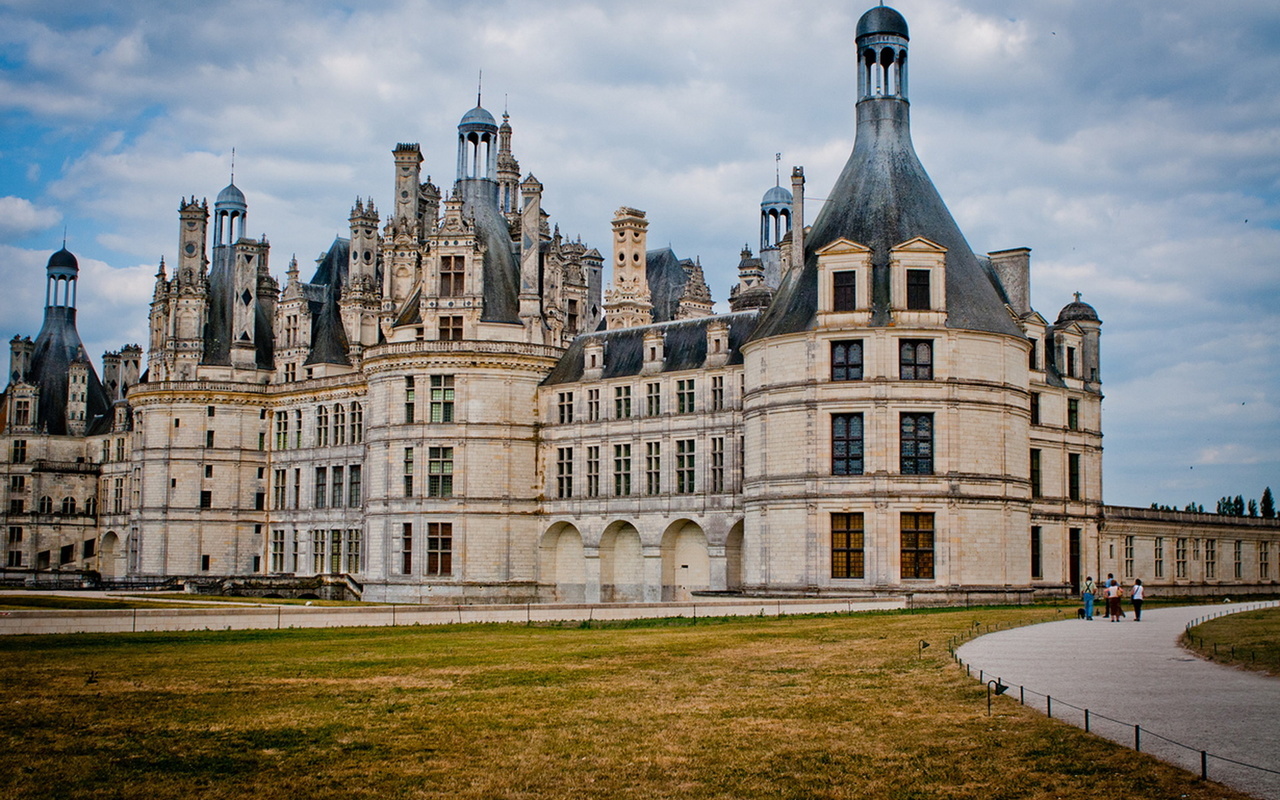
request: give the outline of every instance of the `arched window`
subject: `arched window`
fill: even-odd
[[[328,446],[329,432],[329,411],[327,406],[322,405],[317,407],[316,420],[316,447],[322,447]]]
[[[359,402],[352,402],[350,406],[350,442],[353,444],[361,443],[363,438],[363,416],[362,407]]]
[[[346,444],[346,417],[345,410],[342,403],[334,404],[333,411],[333,444],[336,446]]]
[[[43,496],[39,499],[38,506],[38,513],[45,514],[51,514],[53,511],[53,505],[52,498],[48,496]]]
[[[74,498],[69,496],[62,499],[61,512],[64,516],[70,516],[75,514],[77,505]]]

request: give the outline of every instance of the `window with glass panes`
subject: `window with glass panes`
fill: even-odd
[[[452,572],[452,523],[433,522],[428,524],[426,548],[426,557],[427,561],[425,574],[429,576],[450,576]]]
[[[724,376],[717,375],[711,378],[711,410],[718,411],[726,408],[725,399]]]
[[[338,508],[344,506],[345,494],[345,469],[341,466],[333,466],[331,470],[332,474],[331,491],[330,495],[331,501],[331,507]]]
[[[1068,455],[1068,494],[1070,500],[1077,501],[1081,499],[1081,455],[1072,453]]]
[[[1187,538],[1177,538],[1175,542],[1175,578],[1187,578]]]
[[[454,466],[454,451],[452,447],[428,447],[428,497],[448,498],[453,496]]]
[[[1032,526],[1031,531],[1030,549],[1031,561],[1031,579],[1040,579],[1043,577],[1042,556],[1042,528],[1039,526]]]
[[[931,309],[930,286],[930,270],[908,269],[906,272],[907,310],[927,310]]]
[[[725,491],[725,453],[724,448],[725,442],[724,437],[711,437],[710,492],[719,493]]]
[[[327,467],[316,467],[314,475],[313,494],[313,507],[319,509],[327,507]]]
[[[346,562],[345,571],[351,574],[362,572],[361,560],[362,556],[363,532],[358,529],[347,529],[346,534],[345,558]]]
[[[616,386],[614,389],[615,411],[614,417],[619,419],[631,417],[631,386]]]
[[[586,464],[587,496],[592,497],[598,497],[600,493],[600,446],[588,446],[586,449]]]
[[[934,544],[935,538],[934,513],[901,513],[900,530],[901,535],[900,554],[901,575],[902,579],[934,579]]]
[[[326,406],[321,405],[317,407],[316,411],[315,428],[315,439],[317,447],[326,447],[329,443],[329,412]]]
[[[335,446],[345,445],[347,432],[346,421],[346,412],[345,407],[341,404],[335,404],[333,407],[333,442]]]
[[[861,579],[865,577],[864,526],[864,515],[860,512],[855,513],[831,513],[831,577],[837,579]]]
[[[838,271],[832,273],[833,285],[832,310],[838,312],[856,310],[856,271]]]
[[[1074,398],[1069,398],[1067,402],[1067,428],[1074,431],[1079,429],[1079,400]]]
[[[350,404],[350,442],[357,445],[363,441],[363,412],[362,405],[356,401]]]
[[[614,496],[630,496],[632,492],[632,449],[630,444],[620,444],[614,446]]]
[[[285,571],[285,530],[273,530],[271,542],[270,569],[271,572],[279,573]]]
[[[277,469],[273,471],[273,481],[272,490],[273,508],[277,510],[286,508],[287,472],[283,469]]]
[[[414,466],[414,448],[404,448],[403,461],[403,490],[405,498],[413,496]]]
[[[461,296],[464,292],[465,260],[463,256],[442,256],[440,262],[439,297],[454,297]]]
[[[646,447],[646,460],[645,464],[646,484],[646,494],[655,495],[661,493],[661,442],[647,442]]]
[[[556,471],[557,493],[557,498],[573,498],[573,447],[562,447],[557,449]]]
[[[1270,542],[1266,541],[1259,541],[1258,546],[1258,558],[1259,580],[1267,580],[1271,578],[1270,561]]]
[[[864,446],[863,413],[832,415],[832,474],[837,475],[861,475],[864,471]]]
[[[1164,578],[1164,537],[1155,537],[1153,551],[1153,569],[1155,578]]]
[[[354,508],[359,508],[362,504],[362,465],[350,465],[348,469],[348,506]]]
[[[1123,575],[1126,577],[1133,577],[1134,573],[1135,536],[1127,536],[1124,538],[1123,561]]]
[[[559,392],[557,398],[558,419],[560,424],[568,424],[574,421],[574,392]]]
[[[645,414],[648,416],[657,416],[661,414],[661,384],[656,382],[646,383],[646,391]]]
[[[430,423],[450,423],[454,421],[454,412],[455,392],[453,375],[431,375],[430,380]]]
[[[1217,541],[1213,539],[1206,539],[1204,542],[1204,562],[1205,580],[1211,580],[1216,579],[1217,553]]]
[[[1030,486],[1032,498],[1040,498],[1042,495],[1042,476],[1041,455],[1042,451],[1039,449],[1030,449]]]
[[[909,339],[900,341],[899,345],[900,367],[900,379],[905,380],[933,380],[933,340],[919,340]]]
[[[400,574],[408,575],[412,574],[413,548],[413,530],[412,523],[402,523],[401,534],[399,538]]]
[[[438,338],[442,341],[461,341],[463,338],[463,316],[440,316],[438,326],[439,334]]]
[[[933,475],[933,414],[902,413],[900,417],[900,472],[905,475]]]
[[[677,451],[676,456],[676,492],[681,493],[692,493],[696,491],[696,440],[692,439],[676,440]]]
[[[859,340],[849,340],[845,341],[832,341],[831,346],[831,380],[836,381],[846,381],[861,380],[863,376],[863,342]]]
[[[288,415],[286,411],[275,412],[275,447],[278,451],[287,449],[288,443]]]
[[[327,531],[321,529],[311,530],[312,554],[312,571],[316,574],[321,574],[325,572],[326,556]]]
[[[1240,580],[1243,576],[1243,543],[1240,539],[1233,542],[1233,577]]]
[[[695,379],[677,380],[677,413],[693,413],[695,409]]]
[[[600,389],[589,389],[587,400],[587,413],[589,421],[598,421],[600,418]]]

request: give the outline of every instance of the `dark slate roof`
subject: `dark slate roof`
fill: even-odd
[[[311,349],[304,364],[338,364],[350,366],[348,341],[342,321],[338,302],[348,277],[348,268],[350,257],[350,240],[337,236],[319,263],[310,284],[304,284],[304,294],[308,299],[308,305],[312,318]]]
[[[864,36],[878,34],[891,34],[898,35],[905,39],[909,39],[907,21],[898,11],[882,5],[872,8],[863,14],[857,25],[856,37],[860,38]]]
[[[1056,322],[1059,326],[1072,321],[1084,321],[1101,322],[1096,311],[1090,304],[1077,300],[1063,307],[1058,316]]]
[[[208,312],[204,335],[205,343],[202,363],[209,365],[231,365],[230,357],[234,307],[241,300],[234,296],[234,260],[236,253],[235,245],[218,245],[213,248],[212,264],[209,275]],[[259,301],[255,306],[255,364],[260,369],[274,369],[273,334],[272,326],[262,305]]]
[[[889,250],[919,235],[946,248],[947,327],[1022,336],[993,285],[992,276],[978,261],[916,155],[909,134],[908,102],[894,98],[871,98],[857,104],[857,132],[853,152],[806,238],[804,266],[785,275],[774,301],[757,330],[755,339],[812,329],[817,309],[817,250],[842,237],[873,249],[873,325],[888,324]]]
[[[670,247],[646,251],[646,278],[649,288],[652,307],[653,320],[658,323],[670,321],[675,319],[688,277],[683,265],[685,260],[679,259]]]
[[[467,180],[458,182],[458,188],[464,200],[464,213],[475,225],[476,235],[486,247],[483,268],[484,285],[482,322],[519,323],[519,300],[520,266],[516,248],[507,221],[497,207],[497,183],[487,180]]]
[[[91,433],[103,432],[111,427],[110,402],[97,374],[87,357],[76,328],[76,309],[62,306],[47,306],[42,327],[34,343],[30,367],[24,381],[39,388],[38,409],[36,420],[37,430],[54,435],[67,435],[66,409],[69,387],[69,371],[71,363],[78,360],[88,362],[88,384],[86,396],[86,432]]]
[[[583,377],[585,345],[591,341],[604,341],[603,379],[640,375],[643,364],[643,346],[645,334],[654,330],[662,331],[664,338],[664,360],[662,373],[701,368],[707,360],[706,333],[709,323],[723,321],[729,323],[729,364],[742,364],[741,345],[749,339],[760,317],[760,311],[747,311],[588,334],[577,337],[542,385],[553,385],[578,382]]]

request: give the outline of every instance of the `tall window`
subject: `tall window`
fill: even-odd
[[[357,445],[363,441],[363,414],[362,405],[358,402],[352,402],[350,406],[350,442]]]
[[[12,463],[25,463],[27,458],[27,444],[26,440],[14,440],[12,444]]]
[[[303,424],[303,412],[300,408],[294,411],[294,448],[302,448]]]
[[[833,295],[832,309],[837,312],[846,311],[852,311],[856,309],[856,271],[839,271],[833,273]]]
[[[600,389],[589,389],[588,393],[587,403],[588,421],[598,421],[600,418]]]
[[[587,496],[592,497],[598,497],[600,493],[600,446],[588,446],[586,460]]]
[[[1076,501],[1081,500],[1081,466],[1080,455],[1072,453],[1068,457],[1068,491],[1069,499]]]
[[[859,340],[833,341],[831,345],[831,380],[836,381],[844,381],[863,380],[863,342]]]
[[[933,380],[933,372],[932,340],[901,340],[899,347],[900,355],[900,379],[905,380]]]
[[[10,526],[8,529],[8,540],[9,548],[7,556],[7,567],[23,567],[23,552],[21,548],[23,540],[23,529],[19,526]]]
[[[428,447],[428,497],[447,498],[452,497],[454,472],[453,447]]]
[[[677,484],[676,491],[680,493],[692,493],[696,491],[696,440],[692,439],[676,440],[677,450],[676,479]]]
[[[347,529],[346,534],[346,544],[345,548],[346,562],[345,571],[351,575],[362,571],[361,561],[363,536],[360,529]]]
[[[287,472],[283,469],[277,469],[273,471],[273,508],[277,510],[286,508],[286,488]]]
[[[724,437],[711,437],[710,492],[719,493],[725,491],[725,475],[724,448],[725,442]]]
[[[646,447],[646,460],[645,464],[646,482],[646,494],[655,495],[661,493],[661,442],[647,442]]]
[[[1038,498],[1042,497],[1041,449],[1030,449],[1030,486],[1032,498]]]
[[[1031,579],[1043,579],[1042,551],[1042,528],[1034,525],[1031,529],[1031,539],[1030,543],[1031,557]]]
[[[341,403],[333,405],[333,445],[340,446],[346,443],[347,428],[346,427],[346,413],[345,408]]]
[[[931,309],[930,286],[930,270],[907,269],[906,274],[907,304],[907,310],[927,310]]]
[[[112,501],[113,513],[118,514],[123,513],[124,509],[124,478],[118,477],[113,480],[113,492]]]
[[[439,319],[439,340],[444,341],[461,341],[463,338],[463,316],[441,316]]]
[[[645,414],[648,416],[657,416],[661,414],[661,383],[653,382],[646,384],[646,407]]]
[[[577,300],[571,299],[567,301],[566,320],[566,329],[570,334],[574,334],[578,333],[579,323],[579,305]]]
[[[327,447],[329,444],[329,410],[325,405],[319,405],[316,410],[315,431],[315,439],[317,447]],[[405,421],[412,421],[410,418]]]
[[[212,490],[201,490],[199,498],[199,507],[202,509],[208,509],[212,508]]]
[[[428,523],[426,558],[426,576],[449,576],[452,572],[452,523]]]
[[[568,424],[574,421],[574,392],[560,392],[558,395],[558,416],[560,424]]]
[[[302,482],[301,475],[301,468],[293,470],[293,482],[291,494],[292,498],[291,506],[294,510],[300,508],[301,486]]]
[[[455,392],[453,375],[431,375],[430,380],[430,422],[435,423],[452,423],[455,417],[454,412]]]
[[[1073,347],[1066,347],[1066,375],[1075,377],[1076,373],[1076,349]]]
[[[331,498],[331,507],[338,508],[343,507],[345,496],[345,471],[343,466],[333,466],[331,470],[332,476],[330,499]]]
[[[413,553],[413,532],[412,523],[407,522],[402,524],[401,534],[399,538],[400,570],[400,574],[411,575],[413,571],[412,567]]]
[[[414,447],[404,448],[403,457],[403,489],[405,498],[413,496],[414,469]]]
[[[1126,536],[1124,540],[1123,559],[1123,575],[1131,578],[1134,574],[1134,560],[1135,540],[1135,536]]]
[[[1187,577],[1187,538],[1177,538],[1175,542],[1175,578],[1183,579]]]
[[[15,400],[15,406],[14,425],[19,426],[25,426],[30,424],[30,400],[24,399]]]
[[[677,413],[693,413],[695,402],[695,379],[677,380]]]
[[[838,579],[861,579],[865,577],[864,536],[864,515],[860,513],[831,513],[831,577]]]
[[[556,472],[557,478],[557,498],[573,498],[573,448],[569,447],[557,448]]]
[[[270,571],[276,573],[285,572],[285,530],[272,530],[271,537]]]
[[[711,378],[711,410],[716,411],[725,409],[724,376],[718,375]]]
[[[1067,402],[1067,426],[1069,430],[1079,430],[1079,400],[1074,398],[1069,398]]]
[[[1216,579],[1217,554],[1217,541],[1214,539],[1206,539],[1204,542],[1204,568],[1206,580],[1212,580]]]
[[[416,393],[415,376],[405,376],[404,423],[409,424],[415,422]]]
[[[1164,578],[1164,537],[1155,537],[1154,542],[1154,550],[1153,571],[1156,578]]]
[[[283,450],[287,449],[288,443],[288,414],[284,411],[275,412],[275,446],[276,450]]]
[[[206,431],[205,444],[206,449],[212,449],[215,445],[214,446],[215,436],[215,432],[211,430]]]
[[[1233,544],[1233,577],[1238,580],[1243,578],[1243,542],[1240,540],[1235,540]]]
[[[358,463],[355,463],[347,468],[347,506],[354,508],[360,508],[365,501],[364,486],[361,485],[362,477],[361,473],[362,468]]]
[[[900,415],[900,472],[905,475],[933,475],[933,414],[911,414],[905,413]]]
[[[1032,425],[1040,425],[1040,393],[1033,391],[1030,395],[1030,421]]]
[[[630,496],[632,489],[632,453],[630,444],[620,444],[614,446],[614,496]]]
[[[863,414],[832,414],[832,471],[834,475],[862,475],[864,470]]]
[[[461,296],[464,292],[464,273],[465,260],[463,256],[441,256],[439,292],[439,297],[452,297]]]
[[[1029,370],[1038,370],[1038,341],[1033,338],[1029,339],[1030,347],[1028,361]]]
[[[318,509],[327,507],[327,467],[315,467],[315,479],[313,489],[313,506]]]
[[[901,513],[901,543],[900,548],[901,578],[906,579],[934,579],[934,513]]]
[[[1271,576],[1270,569],[1270,542],[1266,541],[1259,541],[1258,546],[1258,568],[1260,580],[1269,580]]]
[[[616,386],[614,391],[615,409],[614,417],[620,419],[631,417],[631,386]]]

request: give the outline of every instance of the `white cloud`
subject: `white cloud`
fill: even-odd
[[[24,198],[13,196],[0,197],[0,241],[10,241],[51,228],[61,221],[61,215],[56,209],[39,206]]]

